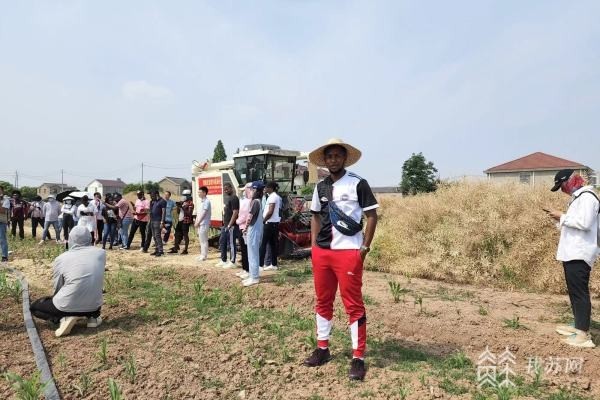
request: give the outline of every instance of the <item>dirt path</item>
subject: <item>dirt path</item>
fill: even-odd
[[[42,322],[37,325],[63,398],[104,399],[108,397],[108,378],[115,378],[127,399],[182,399],[239,398],[296,399],[401,398],[414,399],[437,398],[497,398],[477,397],[476,362],[487,346],[497,356],[507,348],[516,356],[515,372],[520,395],[512,398],[548,398],[549,394],[568,390],[581,397],[559,398],[600,398],[600,350],[580,350],[563,345],[553,330],[556,322],[568,318],[567,297],[500,291],[366,272],[364,281],[368,318],[368,374],[365,383],[349,383],[346,377],[351,352],[342,305],[337,299],[332,345],[335,360],[322,367],[310,370],[300,364],[313,345],[313,300],[312,279],[308,262],[284,262],[283,272],[265,274],[258,288],[241,289],[233,271],[214,268],[215,254],[202,264],[195,261],[196,254],[156,259],[136,251],[111,251],[109,256],[103,325],[97,329],[76,328],[70,336],[59,339],[54,337],[52,327]],[[33,297],[51,293],[50,263],[18,260],[12,264],[28,275]],[[535,391],[528,370],[529,357],[538,357],[547,371]],[[568,373],[557,366],[583,357],[583,367],[579,373]],[[389,280],[397,281],[403,293],[399,302],[393,302]],[[12,353],[11,340],[0,339],[0,355]],[[102,356],[102,340],[106,340],[106,357]],[[599,315],[598,301],[594,299],[594,314]],[[596,344],[600,339],[595,329]]]

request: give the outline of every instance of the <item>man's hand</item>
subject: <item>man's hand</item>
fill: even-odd
[[[552,209],[548,209],[546,212],[551,218],[559,222],[562,215],[562,212]]]
[[[366,257],[370,250],[367,247],[363,246],[360,249],[360,254],[363,262],[364,262]]]

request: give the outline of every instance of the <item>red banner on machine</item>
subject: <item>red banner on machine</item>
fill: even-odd
[[[222,194],[222,178],[219,176],[215,177],[204,177],[206,178],[198,177],[198,188],[204,186],[208,187],[208,195],[217,195]]]

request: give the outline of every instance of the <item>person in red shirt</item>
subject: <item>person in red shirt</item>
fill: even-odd
[[[150,205],[149,201],[145,199],[143,191],[137,191],[137,199],[135,203],[134,219],[132,224],[127,243],[126,249],[129,249],[138,228],[140,229],[141,239],[141,244],[142,250],[146,240],[146,234],[147,226],[149,219]]]

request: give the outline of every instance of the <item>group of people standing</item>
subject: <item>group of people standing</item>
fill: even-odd
[[[241,254],[242,270],[235,274],[242,279],[242,285],[246,287],[255,285],[260,282],[260,271],[274,271],[278,269],[279,235],[279,225],[281,218],[282,199],[277,192],[278,186],[277,182],[271,181],[266,184],[262,181],[254,181],[245,185],[242,200],[237,196],[233,187],[229,182],[224,184],[224,202],[223,223],[219,240],[219,245],[221,260],[215,265],[224,269],[232,269],[237,268],[236,263],[238,249]]]

